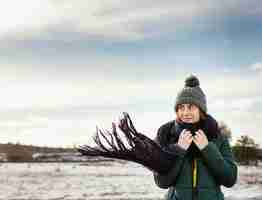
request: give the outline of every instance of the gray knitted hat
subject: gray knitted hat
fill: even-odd
[[[177,111],[177,106],[180,104],[193,104],[197,106],[205,113],[207,112],[207,108],[206,97],[204,93],[200,87],[200,83],[197,77],[193,75],[190,75],[185,81],[185,87],[181,90],[179,92],[176,98],[175,107],[175,111]]]

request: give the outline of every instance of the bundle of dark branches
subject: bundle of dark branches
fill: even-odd
[[[123,132],[121,135],[117,132],[117,128],[115,123],[112,123],[112,131],[102,131],[101,129],[97,128],[96,132],[93,139],[96,145],[97,146],[93,147],[88,145],[84,145],[77,148],[77,149],[82,155],[89,156],[100,156],[108,158],[112,158],[135,162],[138,163],[151,170],[160,173],[166,173],[174,164],[174,159],[176,155],[176,152],[171,153],[166,151],[156,142],[145,135],[141,133],[137,132],[130,118],[129,114],[124,112],[123,117],[120,121],[118,125],[119,129]]]

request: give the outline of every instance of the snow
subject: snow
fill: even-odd
[[[120,164],[122,163],[114,163],[103,162],[99,163],[94,163],[86,165],[86,163],[0,163],[0,200],[48,200],[82,200],[86,199],[91,200],[97,200],[108,199],[117,200],[124,199],[133,200],[137,199],[153,200],[162,199],[166,191],[157,187],[154,183],[152,173],[148,170],[134,163]],[[262,199],[262,167],[239,167],[239,176],[238,183],[232,188],[222,188],[224,192],[226,200]]]

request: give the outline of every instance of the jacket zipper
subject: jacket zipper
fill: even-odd
[[[192,161],[192,200],[196,199],[195,198],[195,197],[197,190],[197,161],[195,157]]]
[[[193,159],[193,188],[196,188],[197,178],[197,163],[196,159]]]

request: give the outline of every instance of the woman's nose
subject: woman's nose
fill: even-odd
[[[183,114],[186,116],[191,116],[191,114],[192,114],[190,109],[185,109]]]
[[[189,113],[191,111],[186,107],[185,106],[184,113]]]

